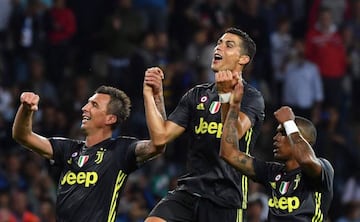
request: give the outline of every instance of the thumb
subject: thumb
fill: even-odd
[[[31,109],[30,107],[31,111],[37,111],[38,109],[38,105],[31,105]]]

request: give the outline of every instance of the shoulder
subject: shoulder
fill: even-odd
[[[326,170],[331,171],[333,172],[334,170],[332,164],[326,159],[322,158],[318,158],[319,161],[322,166],[323,169]]]
[[[112,139],[114,140],[118,143],[133,143],[139,141],[136,137],[130,136],[119,136]]]
[[[258,97],[262,97],[262,93],[256,88],[244,80],[243,79],[244,89],[245,92],[244,93],[249,95],[251,96]]]
[[[196,85],[187,92],[193,92],[207,90],[215,90],[215,83],[202,83],[204,84],[200,84]]]
[[[76,145],[85,144],[85,141],[81,140],[69,139],[70,138],[60,137],[50,137],[49,139],[50,143],[54,144],[55,143],[64,145],[65,144],[69,144],[69,145],[71,144]]]

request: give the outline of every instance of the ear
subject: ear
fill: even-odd
[[[117,116],[112,114],[108,114],[110,115],[107,115],[106,120],[106,124],[112,125],[113,124],[117,122]]]
[[[249,63],[250,61],[250,57],[247,55],[241,55],[239,60],[239,64],[241,65],[245,65]]]

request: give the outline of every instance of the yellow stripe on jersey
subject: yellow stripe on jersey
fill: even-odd
[[[312,222],[322,222],[324,220],[324,216],[322,212],[321,211],[321,207],[320,209],[321,203],[321,196],[322,194],[318,192],[315,192],[315,210],[313,218],[312,217]]]
[[[243,222],[243,208],[242,210],[241,208],[237,210],[237,215],[236,222]]]
[[[243,209],[247,209],[247,205],[248,191],[248,177],[244,175],[242,175],[242,186],[243,196],[242,207]],[[250,153],[250,145],[252,137],[253,129],[251,128],[246,132],[245,137],[246,146],[245,153],[249,155]]]
[[[120,170],[118,174],[117,179],[115,185],[114,191],[112,197],[111,203],[110,205],[110,209],[107,222],[114,222],[116,218],[117,209],[116,208],[117,199],[119,195],[120,190],[127,175],[121,170]]]

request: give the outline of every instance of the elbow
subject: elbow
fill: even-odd
[[[24,140],[19,132],[16,131],[14,127],[12,129],[12,139],[19,143],[21,143],[23,140],[24,142]]]
[[[166,144],[157,145],[153,144],[154,145],[156,154],[160,155],[161,154],[165,153],[166,149]]]
[[[165,147],[169,140],[166,135],[165,133],[157,133],[156,135],[152,135],[151,138],[151,140],[153,144],[155,147],[159,147],[160,150],[162,148],[160,147]]]
[[[163,146],[156,146],[156,151],[157,155],[161,155],[165,153],[166,149],[166,145],[161,145]]]
[[[226,161],[227,162],[229,162],[231,158],[232,154],[231,156],[231,152],[227,152],[225,149],[221,148],[220,147],[220,151],[219,154],[220,158]]]

